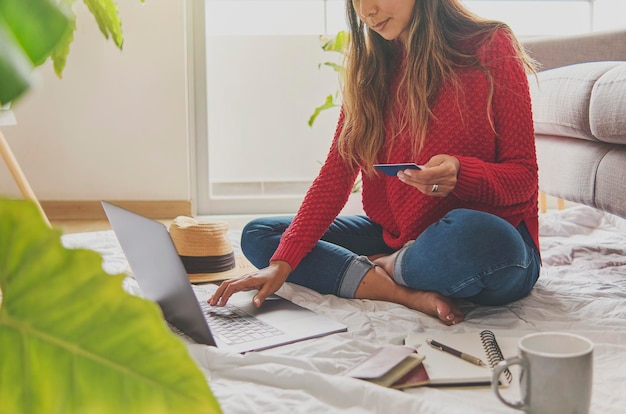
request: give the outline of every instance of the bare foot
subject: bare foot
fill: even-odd
[[[438,293],[434,292],[423,291],[408,289],[413,291],[408,294],[411,298],[404,306],[414,309],[431,316],[439,318],[443,322],[448,325],[456,324],[464,320],[464,316],[461,310],[454,304],[453,300]]]
[[[378,266],[370,270],[363,279],[360,284],[355,293],[355,298],[365,299],[382,300],[401,304],[407,307],[437,318],[447,325],[452,325],[463,321],[464,317],[462,311],[454,304],[453,300],[435,292],[416,290],[397,284],[389,274],[382,267]]]

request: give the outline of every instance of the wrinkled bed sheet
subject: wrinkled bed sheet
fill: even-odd
[[[206,377],[225,413],[506,413],[518,412],[502,405],[487,387],[447,388],[420,387],[404,391],[393,390],[338,375],[378,347],[387,344],[401,344],[409,331],[442,332],[475,332],[486,328],[518,335],[539,331],[559,331],[579,333],[595,342],[592,413],[626,413],[626,220],[581,205],[561,211],[550,211],[540,216],[540,238],[543,262],[541,277],[530,296],[508,306],[486,307],[465,303],[461,305],[466,314],[466,321],[454,327],[446,327],[434,319],[400,305],[371,300],[349,300],[320,294],[295,285],[285,284],[278,293],[298,304],[342,322],[349,327],[348,331],[246,355],[232,354],[207,346],[188,344],[189,351]],[[64,235],[65,246],[88,248],[98,251],[103,257],[105,270],[110,273],[127,273],[128,265],[112,231]],[[124,286],[132,292],[137,290],[134,280],[128,277]],[[233,231],[231,236],[235,250],[239,250],[238,233]],[[503,395],[516,400],[513,390],[505,390]]]

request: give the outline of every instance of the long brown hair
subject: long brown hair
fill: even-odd
[[[432,115],[432,105],[442,84],[446,81],[458,86],[455,69],[473,67],[484,71],[491,85],[490,101],[493,89],[491,76],[475,54],[479,43],[490,39],[495,31],[503,28],[510,34],[522,62],[529,71],[534,72],[534,64],[514,37],[509,27],[502,22],[480,18],[465,8],[459,0],[415,0],[413,16],[408,28],[408,43],[403,46],[397,41],[387,41],[377,33],[366,29],[358,17],[351,0],[346,0],[347,19],[350,27],[351,37],[346,60],[346,73],[343,96],[344,125],[339,137],[338,146],[341,155],[353,168],[359,166],[367,173],[373,173],[372,165],[377,162],[377,157],[385,142],[385,119],[390,105],[395,99],[391,85],[392,70],[391,66],[398,54],[406,52],[406,69],[399,80],[397,91],[406,94],[405,113],[397,116],[404,120],[399,129],[407,128],[416,135],[414,152],[418,154],[424,143],[429,119]],[[490,102],[487,110],[489,116]]]

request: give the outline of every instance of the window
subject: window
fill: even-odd
[[[195,198],[198,214],[294,213],[324,159],[333,135],[338,111],[324,111],[311,129],[306,123],[310,115],[338,85],[334,71],[318,65],[330,58],[320,48],[319,35],[333,34],[345,27],[344,0],[193,0],[189,13],[193,28],[189,52],[193,59],[190,76],[194,82],[190,91],[195,117],[191,126],[195,136]],[[615,16],[624,16],[625,1],[619,0],[465,0],[467,6],[481,16],[506,21],[520,37],[531,36],[581,33],[624,24]]]
[[[206,0],[204,4],[206,16],[205,46],[206,54],[206,142],[198,142],[196,149],[198,157],[197,187],[198,213],[232,213],[293,212],[299,205],[305,192],[318,172],[332,139],[338,111],[325,111],[311,128],[306,124],[315,107],[323,103],[326,96],[337,89],[337,78],[333,70],[318,66],[329,57],[322,51],[319,36],[344,29],[344,0]]]

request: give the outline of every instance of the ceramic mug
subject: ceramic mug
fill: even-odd
[[[593,372],[593,343],[585,337],[567,333],[545,332],[532,334],[522,337],[518,344],[519,355],[505,360],[494,367],[492,382],[492,388],[499,400],[509,407],[522,410],[528,413],[572,414],[589,412],[591,399]],[[514,365],[521,365],[520,384],[521,401],[515,402],[508,401],[500,393],[498,381],[503,371]]]

